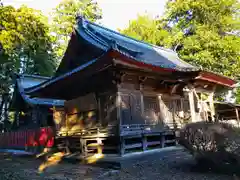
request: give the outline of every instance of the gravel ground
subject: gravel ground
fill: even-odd
[[[234,179],[232,175],[227,175],[210,172],[200,172],[195,168],[194,163],[192,157],[182,150],[173,150],[175,151],[157,153],[150,155],[142,157],[138,157],[138,159],[130,160],[129,161],[125,160],[125,166],[119,170],[104,169],[99,167],[80,164],[73,164],[65,162],[56,165],[52,165],[44,170],[41,174],[38,170],[43,161],[38,159],[12,156],[1,153],[0,156],[0,180],[36,180],[40,179],[49,180],[117,180],[165,180],[232,180]]]

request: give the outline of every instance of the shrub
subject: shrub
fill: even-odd
[[[228,164],[240,165],[240,129],[225,123],[221,123],[213,122],[215,123],[201,122],[191,123],[186,125],[180,132],[179,140],[179,144],[183,145],[191,153],[192,153],[195,158],[200,163],[202,160],[213,163],[217,165],[229,163]]]

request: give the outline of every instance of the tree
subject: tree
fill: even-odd
[[[180,57],[191,64],[202,67],[204,69],[212,71],[237,79],[239,79],[240,71],[240,45],[239,47],[240,39],[239,33],[240,25],[240,5],[238,0],[176,0],[172,1],[168,1],[163,17],[154,20],[150,19],[144,21],[140,16],[135,20],[130,22],[129,27],[122,31],[124,34],[155,44],[167,47],[177,51]],[[141,31],[137,30],[138,26]],[[154,37],[150,36],[152,33]],[[144,30],[143,27],[147,27]]]
[[[79,15],[83,16],[89,20],[94,22],[95,21],[101,18],[101,10],[96,2],[95,2],[91,0],[63,0],[54,10],[52,14],[53,19],[52,24],[52,31],[54,32],[57,43],[55,48],[59,59],[63,56],[64,53],[71,34],[73,30],[73,28],[76,23],[76,17]]]
[[[11,6],[2,6],[0,9],[0,20],[1,18],[0,27],[0,42],[2,46],[2,50],[0,56],[0,64],[1,72],[4,73],[8,70],[7,73],[12,72],[19,72],[32,74],[47,75],[47,76],[52,75],[55,69],[56,65],[52,44],[53,41],[50,35],[49,27],[47,23],[47,18],[42,15],[40,11],[34,10],[25,6],[21,6],[18,10]]]
[[[240,5],[238,0],[207,0],[209,1],[201,0],[178,0],[174,1],[169,1],[167,5],[164,20],[168,23],[172,23],[171,32],[172,34],[170,42],[172,48],[179,44],[178,52],[183,59],[191,63],[202,67],[209,70],[213,71],[232,77],[236,77],[240,72],[240,46],[238,45],[240,42],[240,37],[234,34],[230,34],[229,32],[235,32],[240,29]],[[173,36],[174,34],[178,34],[178,36]]]
[[[7,86],[0,88],[0,93],[8,90],[6,89],[8,86],[6,82],[10,82],[7,79],[11,73],[16,72],[44,75],[52,75],[54,70],[55,70],[56,64],[54,57],[55,56],[53,51],[52,44],[53,41],[50,35],[49,27],[47,23],[47,18],[42,15],[40,11],[34,10],[25,6],[21,6],[18,10],[11,6],[1,6],[0,9],[0,42],[1,46],[0,57],[0,78],[1,86]]]
[[[11,74],[16,73],[23,73],[44,75],[48,76],[52,75],[55,69],[56,65],[55,58],[55,54],[52,47],[53,40],[50,34],[49,27],[47,23],[47,18],[42,15],[40,11],[37,11],[33,9],[23,6],[17,9],[11,6],[0,6],[0,73],[0,92],[1,96],[0,117],[4,107],[5,111],[3,112],[6,114],[7,105],[5,101],[9,101],[9,96],[11,85]],[[5,120],[7,119],[5,116]]]
[[[239,80],[240,70],[240,38],[238,34],[240,27],[240,4],[238,0],[207,0],[209,1],[200,0],[196,1],[192,0],[177,0],[168,2],[164,19],[168,23],[172,22],[171,34],[182,34],[179,36],[173,36],[169,39],[171,48],[179,44],[178,52],[181,58],[193,64],[204,68]],[[240,92],[239,89],[235,91],[236,101],[239,103]]]
[[[139,15],[136,20],[134,20],[130,21],[128,28],[123,30],[118,30],[122,33],[129,36],[134,38],[138,40],[144,41],[149,43],[161,46],[164,46],[168,43],[164,41],[166,41],[168,36],[170,35],[168,31],[160,26],[158,20],[156,20],[147,15]]]

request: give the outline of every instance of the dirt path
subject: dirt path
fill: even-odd
[[[177,150],[172,152],[163,154],[158,153],[125,162],[125,166],[119,170],[104,169],[99,167],[94,166],[85,165],[78,163],[73,164],[64,162],[57,164],[53,164],[45,169],[42,173],[39,173],[39,167],[43,166],[43,161],[38,159],[31,158],[27,158],[5,155],[0,153],[0,180],[37,180],[41,179],[48,180],[103,180],[169,180],[229,180],[233,179],[232,176],[225,175],[221,174],[216,174],[209,172],[198,172],[192,168],[194,162],[191,156],[181,150]]]

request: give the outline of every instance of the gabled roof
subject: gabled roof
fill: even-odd
[[[110,67],[120,64],[120,65],[130,67],[137,70],[141,72],[155,73],[159,73],[163,76],[162,72],[166,72],[169,76],[167,80],[171,79],[177,81],[182,78],[187,79],[193,79],[200,72],[196,71],[190,71],[177,73],[180,71],[178,71],[166,68],[162,68],[157,66],[151,65],[141,62],[135,61],[132,57],[127,57],[119,52],[110,48],[104,53],[99,57],[79,66],[76,68],[62,75],[56,76],[51,79],[31,88],[26,89],[27,94],[31,94],[33,96],[49,97],[56,98],[58,97],[58,92],[63,90],[65,86],[71,87],[74,86],[74,81],[78,80],[80,86],[82,81],[84,81],[88,78],[100,72],[105,70]]]
[[[106,51],[111,48],[127,56],[132,58],[137,61],[147,64],[169,69],[172,69],[178,71],[195,71],[200,68],[195,67],[184,61],[179,58],[177,53],[169,49],[168,49],[150,44],[134,39],[104,27],[88,21],[82,17],[78,17],[78,22],[76,28],[77,33],[82,37],[95,46],[101,49]]]
[[[111,49],[120,53],[126,57],[133,59],[137,62],[148,65],[150,65],[161,68],[169,69],[173,71],[196,71],[200,68],[195,67],[184,61],[179,58],[177,53],[169,49],[149,44],[132,38],[121,34],[117,32],[96,24],[89,21],[81,17],[79,17],[76,25],[70,40],[68,47],[62,60],[57,71],[57,75],[65,73],[93,59],[97,58],[101,54]],[[82,56],[85,59],[81,59]],[[84,51],[84,47],[86,50]]]
[[[93,70],[96,74],[98,69],[104,68],[104,62],[106,66],[113,64],[124,64],[124,66],[129,66],[143,70],[155,72],[163,71],[174,72],[180,72],[185,74],[192,73],[191,76],[194,76],[194,78],[201,79],[205,81],[210,81],[214,83],[229,87],[230,87],[236,82],[228,78],[218,75],[217,74],[205,71],[201,71],[200,69],[185,62],[178,57],[177,53],[171,50],[146,43],[126,36],[88,21],[79,16],[78,21],[69,43],[68,47],[57,71],[56,76],[36,86],[26,89],[27,93],[34,95],[45,94],[49,89],[60,86],[61,82],[70,80],[69,76],[80,77],[84,74],[91,74],[94,72],[85,72],[87,71]],[[107,57],[111,57],[111,61],[106,61]],[[70,66],[66,68],[63,66]]]
[[[38,85],[50,79],[51,78],[47,77],[32,75],[23,74],[21,75],[17,75],[16,79],[14,92],[12,101],[10,105],[10,109],[14,109],[14,107],[17,102],[14,102],[19,100],[18,98],[20,97],[23,101],[31,106],[34,105],[57,106],[63,106],[64,104],[64,100],[60,100],[44,98],[30,98],[29,95],[26,94],[25,90],[29,88],[33,88],[33,87]],[[21,101],[20,103],[22,103]]]
[[[106,52],[111,49],[128,58],[132,60],[131,64],[134,64],[140,68],[149,68],[151,69],[162,68],[162,70],[178,71],[182,72],[197,71],[202,72],[198,78],[202,78],[204,80],[211,81],[215,83],[230,87],[237,82],[227,77],[222,76],[212,72],[202,71],[198,68],[184,61],[179,58],[177,53],[169,49],[146,43],[132,38],[124,35],[117,32],[96,24],[88,21],[82,17],[78,17],[77,24],[75,28],[75,33],[80,37],[81,41],[83,40],[89,44],[91,44],[94,48],[98,48]],[[60,69],[63,62],[68,60],[67,57],[64,57],[59,67]],[[119,58],[120,61],[123,61],[123,58]],[[72,48],[71,43],[70,43],[69,48]],[[92,59],[88,60],[91,61]]]

